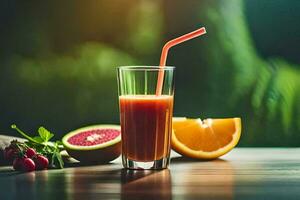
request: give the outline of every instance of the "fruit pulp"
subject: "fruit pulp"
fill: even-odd
[[[168,157],[170,152],[170,141],[172,129],[173,101],[173,96],[167,95],[123,95],[119,97],[121,126],[122,148],[122,154],[127,158],[134,161],[140,161],[145,162],[157,160]]]
[[[239,118],[208,119],[200,120],[202,119],[173,118],[173,130],[171,142],[172,148],[174,150],[178,153],[184,156],[199,159],[214,159],[223,155],[227,153],[234,148],[237,144],[240,138],[241,134],[241,119]]]

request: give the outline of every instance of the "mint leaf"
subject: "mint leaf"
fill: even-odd
[[[58,151],[60,151],[64,150],[64,147],[62,141],[59,141],[59,140],[55,142],[55,144],[58,149]]]
[[[55,145],[51,148],[53,148],[51,152],[52,156],[51,157],[51,165],[54,167],[59,168],[63,168],[64,166],[64,162],[62,158],[60,153],[60,149],[59,146],[61,142],[59,141],[57,141],[53,144]]]
[[[56,142],[55,142],[57,146],[62,145],[63,145],[62,141],[57,140]]]
[[[62,168],[64,167],[64,163],[61,156],[60,152],[56,151],[54,152],[53,152],[51,160],[51,165],[55,167]]]
[[[37,136],[33,137],[34,140],[40,143],[43,143],[44,142],[42,138],[40,136]]]
[[[53,134],[45,128],[44,127],[40,127],[38,130],[38,134],[39,132],[40,138],[45,142],[47,142],[55,135]]]
[[[58,167],[62,168],[64,167],[64,163],[61,156],[60,152],[55,152],[56,157],[57,161],[57,162],[56,166],[60,166]]]

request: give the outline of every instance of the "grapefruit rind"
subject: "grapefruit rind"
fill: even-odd
[[[109,124],[105,125],[93,125],[80,128],[70,132],[67,134],[62,138],[62,142],[66,148],[74,150],[80,150],[84,151],[95,150],[108,147],[109,146],[111,146],[121,141],[121,134],[112,140],[111,140],[107,142],[90,146],[86,146],[76,145],[70,144],[68,141],[69,138],[81,132],[84,132],[89,130],[104,129],[106,128],[119,130],[121,133],[121,129],[119,125],[112,125]]]
[[[235,132],[232,136],[233,136],[231,142],[222,148],[219,148],[219,149],[215,151],[209,152],[198,150],[193,150],[183,144],[179,141],[174,133],[172,135],[172,139],[171,141],[173,150],[182,155],[198,159],[214,159],[219,157],[227,153],[233,149],[237,144],[240,138],[241,132],[241,119],[239,118],[233,118],[235,123],[235,127],[237,127],[237,128]]]

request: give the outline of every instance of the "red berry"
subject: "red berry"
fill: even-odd
[[[16,155],[16,151],[13,149],[9,147],[6,147],[4,151],[4,158],[8,161],[12,161],[14,159]]]
[[[14,159],[13,164],[13,168],[18,171],[20,171],[22,168],[23,163],[25,158],[20,158],[18,157]]]
[[[22,171],[27,172],[34,171],[35,169],[35,165],[34,161],[30,158],[24,158],[22,164]]]
[[[32,148],[28,148],[26,151],[26,154],[28,158],[31,158],[36,155],[36,151]]]
[[[37,170],[42,170],[47,168],[49,163],[48,159],[44,156],[42,155],[36,155],[34,158],[34,160],[36,167]]]
[[[5,160],[7,160],[7,152],[10,148],[9,147],[5,147],[5,149],[3,151],[3,155]]]

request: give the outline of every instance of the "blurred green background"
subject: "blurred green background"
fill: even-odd
[[[175,116],[199,117],[201,118],[242,117],[243,131],[239,146],[299,146],[300,138],[300,0],[185,0],[91,0],[87,1],[71,0],[25,1],[3,0],[0,4],[0,114],[0,133],[15,135],[14,131],[9,128],[13,122],[28,132],[34,132],[38,126],[43,125],[55,133],[58,138],[72,129],[91,124],[102,123],[119,123],[118,113],[116,67],[122,65],[158,65],[162,45],[168,40],[202,26],[206,27],[208,33],[204,36],[176,47],[170,51],[167,64],[176,66]]]

